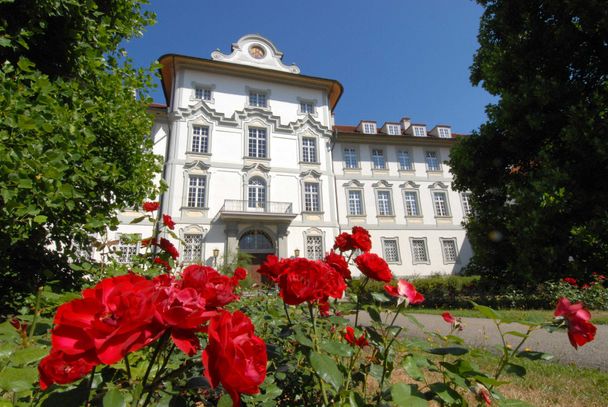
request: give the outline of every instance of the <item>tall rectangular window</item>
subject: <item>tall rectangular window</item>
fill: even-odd
[[[401,170],[405,170],[409,171],[413,170],[413,166],[410,155],[410,152],[405,150],[401,150],[397,152],[397,156],[399,164],[399,169]]]
[[[425,157],[427,169],[429,171],[441,171],[441,165],[436,151],[426,151],[425,153]]]
[[[384,157],[383,150],[379,149],[372,149],[372,168],[377,169],[384,169],[385,167],[385,161]]]
[[[302,161],[312,163],[317,162],[316,143],[316,139],[307,137],[303,137],[302,140]]]
[[[377,132],[375,123],[363,123],[363,132],[367,134],[376,134]]]
[[[414,129],[414,135],[417,137],[425,137],[426,135],[426,128],[422,126],[414,126],[413,131]]]
[[[314,104],[311,102],[300,102],[300,113],[307,113],[314,114]]]
[[[444,261],[446,263],[456,263],[458,255],[456,241],[455,239],[441,239],[442,249]]]
[[[448,205],[447,196],[446,192],[442,191],[436,191],[432,193],[435,212],[435,216],[444,217],[450,216],[449,206]]]
[[[266,158],[267,156],[267,134],[266,129],[258,128],[249,128],[248,149],[249,147],[248,155],[249,157]]]
[[[307,212],[320,212],[320,202],[319,183],[304,183],[304,210]]]
[[[414,264],[419,263],[429,263],[428,252],[427,253],[426,240],[424,239],[411,239],[412,258]]]
[[[356,150],[353,148],[344,148],[344,159],[345,167],[348,168],[357,168],[359,167]]]
[[[201,208],[205,207],[205,200],[206,178],[205,176],[199,176],[191,175],[189,178],[189,184],[187,204],[188,207],[197,207]]]
[[[249,104],[250,106],[261,107],[267,107],[267,96],[265,93],[253,91],[249,93]]]
[[[358,190],[352,190],[348,192],[348,201],[349,215],[363,215],[362,191]]]
[[[199,87],[195,87],[195,98],[197,99],[204,100],[208,101],[211,100],[211,90],[206,88]]]
[[[378,207],[378,214],[382,216],[391,216],[393,215],[390,191],[377,191]]]
[[[415,191],[407,191],[404,193],[405,209],[406,216],[421,216],[418,202],[418,193]]]
[[[388,263],[396,263],[400,262],[399,250],[398,245],[397,239],[382,239],[383,254],[384,260]]]
[[[141,235],[139,234],[135,234],[129,235],[125,234],[120,236],[119,240],[118,251],[118,263],[130,263],[135,257],[139,252],[140,247]]]
[[[323,258],[323,251],[322,236],[306,236],[306,258],[312,260],[319,260]]]
[[[203,236],[200,234],[185,234],[183,239],[184,245],[182,252],[182,259],[185,263],[189,263],[200,262],[202,259],[202,252]]]
[[[193,130],[191,147],[191,151],[197,153],[207,153],[208,151],[209,132],[209,128],[205,126],[193,126]]]
[[[461,192],[461,197],[463,212],[465,216],[470,216],[472,212],[472,210],[470,202],[470,195],[472,195],[468,192],[463,192],[462,194]]]

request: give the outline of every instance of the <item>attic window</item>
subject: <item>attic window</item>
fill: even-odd
[[[423,126],[414,126],[414,136],[419,137],[425,137],[426,135],[426,128]]]
[[[401,130],[400,125],[394,124],[388,124],[387,127],[387,133],[390,135],[399,135],[401,134]]]
[[[438,133],[440,138],[451,138],[451,133],[449,128],[443,127],[439,127],[438,129]]]
[[[364,122],[363,125],[363,132],[367,134],[373,134],[377,133],[375,123],[368,122]]]

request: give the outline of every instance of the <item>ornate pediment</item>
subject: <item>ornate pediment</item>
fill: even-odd
[[[402,188],[413,189],[417,189],[421,186],[412,181],[406,181],[406,182],[400,185],[399,187]]]
[[[207,171],[210,167],[210,165],[200,160],[196,160],[194,161],[190,161],[184,164],[184,169],[188,171],[196,170],[203,171]]]
[[[448,185],[440,181],[437,181],[430,185],[429,184],[429,189],[448,189]]]
[[[304,171],[300,173],[300,177],[304,178],[307,177],[312,177],[318,179],[321,177],[322,173],[313,169],[309,169],[311,170]]]
[[[391,188],[393,184],[388,183],[386,180],[381,180],[373,184],[372,185],[373,188]]]
[[[271,168],[261,163],[252,163],[247,165],[243,166],[242,171],[247,173],[255,171],[260,171],[264,173],[266,173],[270,172]]]
[[[344,187],[350,187],[363,188],[364,184],[357,180],[352,180],[348,182],[343,184]]]

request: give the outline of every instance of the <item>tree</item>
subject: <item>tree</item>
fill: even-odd
[[[470,137],[465,138],[452,150],[451,163],[456,189],[472,191],[474,213],[466,227],[475,252],[471,267],[479,272],[520,286],[569,275],[585,278],[592,272],[606,270],[608,262],[608,76],[608,9],[604,1],[588,0],[546,1],[536,0],[477,0],[484,8],[478,39],[480,44],[471,69],[471,80],[499,98],[497,102],[487,106],[488,120]]]
[[[135,90],[148,88],[151,84],[150,69],[135,69],[120,46],[121,42],[141,34],[144,27],[153,22],[153,15],[141,9],[146,0],[99,0],[83,2],[75,0],[2,0],[0,4],[0,277],[2,303],[17,305],[21,297],[46,281],[59,280],[66,284],[77,283],[78,278],[67,266],[67,261],[76,254],[90,249],[90,235],[117,224],[117,210],[137,205],[154,191],[153,176],[159,169],[159,160],[152,153],[149,137],[152,121],[146,111],[149,99],[144,93],[135,98]]]

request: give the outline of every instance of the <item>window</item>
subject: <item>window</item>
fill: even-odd
[[[261,92],[252,91],[250,92],[249,93],[249,104],[250,106],[261,107],[267,107],[267,96],[266,94]]]
[[[307,137],[303,137],[302,140],[302,161],[306,162],[313,163],[317,162],[316,153],[316,139]]]
[[[413,170],[413,167],[409,151],[401,150],[397,152],[397,156],[399,164],[399,169],[401,170],[405,170],[409,171]]]
[[[312,260],[319,260],[323,258],[323,247],[322,236],[306,236],[306,258]]]
[[[193,126],[193,130],[191,147],[191,151],[195,153],[207,153],[208,151],[209,132],[209,128],[204,126]]]
[[[447,196],[446,192],[442,191],[436,191],[432,192],[433,198],[433,202],[435,211],[435,215],[439,217],[446,217],[450,216],[449,206],[448,205]]]
[[[378,191],[377,194],[378,211],[378,215],[383,216],[391,216],[393,215],[390,191]]]
[[[384,260],[388,263],[399,263],[400,261],[398,242],[396,238],[392,238],[390,239],[382,239],[383,254]]]
[[[377,169],[384,169],[385,167],[385,161],[384,157],[383,150],[379,149],[372,149],[372,168]]]
[[[363,123],[363,132],[367,134],[373,134],[377,133],[375,123]]]
[[[118,263],[130,263],[135,257],[139,252],[140,247],[141,235],[139,234],[134,234],[130,235],[126,234],[124,235],[120,235],[119,241],[118,252]]]
[[[455,239],[441,239],[442,250],[443,254],[444,263],[456,263],[458,255],[456,241]]]
[[[413,128],[414,132],[414,136],[419,137],[425,137],[426,135],[426,128],[422,126],[414,126]]]
[[[430,263],[429,261],[426,243],[426,239],[422,238],[423,239],[411,238],[412,259],[414,264],[421,263]]]
[[[387,124],[387,131],[389,135],[399,135],[401,134],[401,130],[400,125],[393,124],[389,124],[388,126]]]
[[[304,183],[304,210],[307,212],[320,212],[320,204],[319,183]]]
[[[249,180],[248,187],[248,208],[265,208],[266,198],[266,184],[265,180],[259,177],[254,177]]]
[[[266,129],[258,128],[249,128],[248,151],[248,157],[267,158],[267,136]]]
[[[352,190],[348,192],[348,203],[349,215],[363,215],[362,191],[358,190]]]
[[[434,151],[426,151],[425,154],[425,159],[428,172],[429,171],[441,171],[441,165],[438,157],[436,152]]]
[[[467,192],[463,192],[462,194],[461,192],[461,200],[462,204],[463,212],[465,216],[470,216],[472,212],[472,210],[470,202],[470,197],[471,193]]]
[[[206,178],[205,176],[199,176],[191,175],[189,178],[189,184],[187,204],[188,207],[196,207],[201,208],[205,207],[205,200]]]
[[[183,260],[185,263],[189,263],[200,262],[202,259],[202,250],[203,238],[202,234],[185,234],[183,240],[184,244],[182,252]]]
[[[307,113],[312,114],[314,114],[314,104],[311,102],[300,102],[300,113],[307,114]]]
[[[406,216],[421,216],[419,208],[418,197],[418,193],[415,191],[407,191],[404,193],[405,209]]]
[[[439,137],[442,138],[451,138],[451,133],[449,128],[439,127],[441,128],[438,128]]]
[[[359,168],[359,167],[356,150],[353,148],[344,148],[344,157],[345,167],[348,168],[354,169],[355,168]]]
[[[207,88],[197,87],[195,89],[195,99],[205,100],[207,101],[211,100],[211,90]]]

